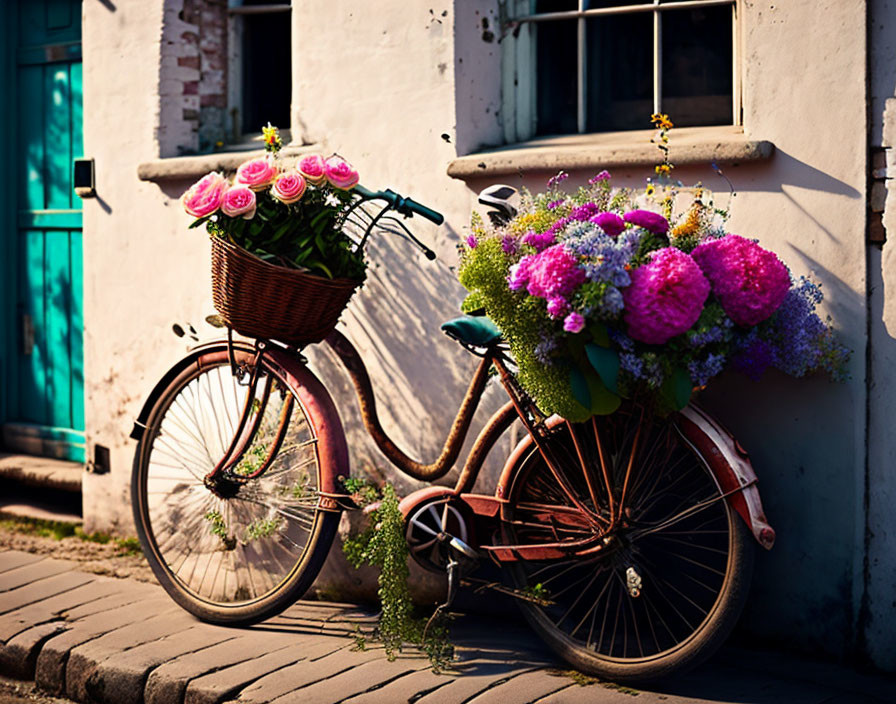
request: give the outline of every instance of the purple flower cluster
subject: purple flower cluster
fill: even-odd
[[[698,386],[705,386],[711,378],[717,375],[723,370],[725,362],[725,356],[721,354],[710,353],[705,359],[693,360],[688,365],[688,371],[693,383]]]
[[[515,255],[519,250],[519,242],[513,235],[507,234],[502,237],[501,246],[504,253],[509,256]]]
[[[692,256],[711,283],[713,292],[727,315],[737,324],[745,327],[754,326],[771,316],[782,303],[790,287],[790,278],[787,269],[774,253],[764,249],[754,242],[739,236],[730,234],[718,239],[703,243],[694,249]]]
[[[543,233],[538,233],[531,231],[524,235],[522,239],[523,242],[535,248],[537,252],[541,252],[556,243],[556,236],[554,230],[549,230]]]
[[[625,228],[625,223],[621,217],[614,213],[608,212],[602,212],[591,218],[591,222],[596,224],[607,234],[614,237],[619,235]]]
[[[628,269],[640,242],[640,236],[637,232],[628,233],[624,238],[614,239],[592,225],[580,224],[567,230],[566,248],[572,253],[586,259],[584,269],[588,280],[597,283],[605,282],[617,287],[624,287],[630,285],[630,275]]]
[[[650,262],[634,270],[631,275],[631,285],[624,291],[625,319],[629,334],[634,339],[650,344],[663,344],[673,337],[683,333],[697,321],[710,291],[710,285],[694,260],[685,253],[672,246],[655,251]]]
[[[627,212],[623,215],[623,219],[637,227],[641,227],[656,234],[665,234],[669,228],[669,224],[665,217],[651,211],[639,209]]]
[[[832,342],[828,327],[815,312],[815,307],[823,299],[819,287],[802,276],[789,290],[771,321],[771,325],[765,328],[754,328],[744,336],[732,361],[734,367],[757,381],[769,367],[774,367],[794,377],[801,377],[814,370],[824,368],[836,376],[846,362],[848,351]]]

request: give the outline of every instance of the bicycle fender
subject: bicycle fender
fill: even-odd
[[[213,340],[196,346],[177,362],[163,375],[150,392],[144,403],[131,431],[129,437],[138,441],[142,438],[150,412],[157,400],[174,379],[185,369],[194,364],[199,357],[211,348],[227,343],[227,340]],[[249,353],[254,352],[254,347],[248,343],[234,340],[233,345],[235,349]]]
[[[705,457],[722,491],[730,494],[726,499],[743,519],[761,546],[768,550],[774,546],[775,532],[766,519],[758,488],[758,479],[747,453],[723,426],[699,407],[692,404],[680,412],[678,426],[685,439]]]
[[[281,348],[269,347],[265,354],[269,362],[277,366],[289,385],[297,395],[310,421],[318,439],[317,447],[320,476],[319,480],[321,507],[341,511],[343,506],[334,495],[342,496],[346,493],[338,477],[350,477],[349,454],[344,430],[334,402],[325,387],[309,369],[301,358]]]
[[[679,413],[678,427],[685,440],[701,453],[706,460],[721,492],[728,494],[726,501],[741,517],[762,547],[770,550],[775,540],[775,531],[769,524],[765,515],[757,485],[758,479],[747,454],[724,427],[700,408],[692,404]],[[518,467],[529,453],[533,445],[531,437],[527,435],[518,444],[506,461],[497,485],[496,494],[497,498],[506,498],[514,475]],[[555,427],[564,421],[560,416],[554,416],[545,421],[549,429]]]

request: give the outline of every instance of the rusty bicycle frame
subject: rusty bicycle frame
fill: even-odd
[[[344,366],[353,382],[365,428],[378,447],[398,470],[416,479],[432,482],[446,475],[455,465],[493,368],[510,400],[493,415],[479,433],[453,488],[431,487],[417,492],[403,502],[403,512],[407,515],[410,500],[442,498],[462,502],[478,520],[513,525],[518,522],[509,514],[506,493],[520,454],[519,448],[506,465],[494,495],[470,494],[487,456],[501,435],[520,419],[529,437],[522,445],[536,448],[571,506],[526,503],[525,509],[545,524],[562,528],[566,537],[579,532],[583,537],[530,544],[508,543],[476,544],[496,561],[547,560],[598,554],[612,544],[612,535],[619,527],[627,527],[626,500],[639,446],[641,428],[639,424],[621,482],[614,485],[596,421],[590,422],[598,453],[600,472],[593,472],[585,458],[580,438],[572,425],[566,425],[593,507],[600,506],[598,491],[606,492],[607,508],[599,512],[583,503],[571,486],[549,441],[559,430],[557,419],[545,418],[508,368],[509,358],[500,344],[477,349],[463,345],[481,357],[438,458],[426,465],[406,455],[386,433],[379,420],[371,380],[360,354],[343,334],[334,330],[325,340]],[[233,373],[250,386],[234,436],[225,454],[205,477],[206,487],[222,496],[238,491],[240,485],[263,474],[275,459],[285,436],[294,401],[291,393],[280,414],[278,428],[260,467],[249,474],[237,474],[234,469],[252,443],[274,385],[272,375],[259,379],[262,356],[283,366],[305,365],[302,354],[258,339],[251,363],[237,364],[231,338],[229,348]],[[749,460],[727,432],[697,408],[681,415],[677,430],[708,459],[720,493],[648,530],[657,531],[717,501],[728,500],[763,546],[770,549],[775,534],[765,519]],[[329,475],[321,482],[319,509],[337,511],[354,507],[348,497],[339,493],[332,467],[321,466]],[[261,397],[256,399],[256,388],[263,383]]]

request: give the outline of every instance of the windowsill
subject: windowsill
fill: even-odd
[[[556,172],[560,170],[593,169],[626,166],[652,166],[660,161],[660,151],[650,140],[656,133],[652,130],[644,130],[541,138],[526,142],[475,153],[455,159],[449,163],[447,170],[449,176],[463,180],[529,172]],[[742,127],[732,126],[715,127],[675,128],[670,136],[671,160],[675,165],[743,162],[769,159],[774,151],[774,144],[768,141],[747,139]]]
[[[234,172],[244,161],[262,156],[266,153],[263,149],[251,149],[242,151],[225,151],[202,155],[162,158],[140,163],[136,169],[139,180],[158,182],[199,178],[213,171],[226,172]],[[321,145],[313,144],[298,146],[285,146],[280,153],[283,157],[290,158],[319,151]]]

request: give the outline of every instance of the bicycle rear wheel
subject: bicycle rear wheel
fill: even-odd
[[[540,598],[542,603],[519,601],[527,620],[555,652],[581,670],[617,681],[644,681],[663,677],[703,662],[728,637],[745,603],[752,571],[754,545],[744,523],[724,499],[705,459],[680,436],[673,420],[652,418],[637,407],[628,406],[611,415],[580,424],[560,423],[547,442],[549,455],[564,480],[558,483],[543,455],[535,448],[523,458],[510,482],[506,537],[511,544],[588,543],[589,548],[568,549],[566,557],[543,560],[519,560],[507,569],[515,586]],[[566,507],[561,519],[552,518],[546,507]],[[620,527],[607,531],[613,514],[622,516]]]
[[[334,536],[340,514],[319,509],[320,468],[318,439],[311,417],[287,383],[263,360],[253,398],[247,400],[253,354],[238,348],[235,360],[246,369],[242,376],[233,374],[226,344],[206,350],[172,380],[153,406],[136,452],[132,477],[132,501],[135,524],[143,550],[159,582],[178,604],[201,619],[219,624],[240,625],[261,621],[286,609],[308,589],[322,566]],[[232,469],[231,480],[208,485],[203,481],[228,450],[247,401],[253,408],[247,427],[257,429],[239,463]],[[251,478],[264,464],[270,449],[275,444],[276,456],[263,473]]]

